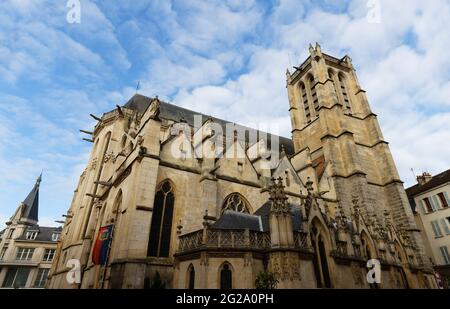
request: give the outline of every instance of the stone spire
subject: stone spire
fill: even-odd
[[[269,222],[271,241],[271,246],[274,248],[294,246],[294,241],[292,215],[289,207],[288,198],[284,190],[283,181],[280,176],[276,181],[273,177],[269,189],[269,199],[271,203],[270,209]]]

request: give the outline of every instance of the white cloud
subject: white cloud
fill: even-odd
[[[309,43],[320,42],[325,52],[340,57],[347,53],[352,57],[363,88],[367,90],[372,109],[377,113],[385,136],[389,142],[402,178],[412,184],[411,166],[418,172],[424,169],[435,174],[449,167],[450,148],[441,146],[449,139],[450,58],[444,54],[449,49],[450,5],[448,1],[438,0],[428,3],[412,0],[406,4],[400,1],[381,1],[382,23],[370,24],[366,18],[367,10],[366,1],[354,0],[343,6],[339,1],[304,1],[282,0],[272,4],[254,1],[154,1],[138,0],[131,2],[82,1],[82,24],[67,25],[65,2],[7,0],[0,8],[0,78],[5,86],[0,102],[0,168],[5,176],[0,179],[0,205],[6,205],[11,213],[31,188],[41,169],[45,169],[41,195],[43,212],[55,212],[59,217],[69,205],[73,189],[87,160],[89,146],[81,143],[77,129],[90,129],[95,123],[88,117],[89,113],[100,114],[127,100],[134,94],[137,81],[141,81],[140,92],[151,96],[158,95],[179,105],[242,124],[269,124],[278,125],[280,134],[289,137],[291,131],[285,82],[285,71],[289,64],[297,65],[307,57]]]
[[[379,116],[383,131],[391,146],[401,177],[410,185],[413,181],[410,169],[427,170],[435,174],[449,167],[449,149],[442,149],[442,142],[449,139],[448,113],[441,113],[449,110],[450,79],[450,59],[442,53],[450,48],[448,37],[450,4],[445,1],[437,1],[432,4],[414,1],[406,5],[400,2],[382,1],[382,24],[369,24],[366,18],[367,8],[364,1],[354,1],[349,5],[350,14],[335,13],[317,8],[304,13],[304,6],[288,1],[282,1],[269,20],[275,36],[269,47],[259,47],[252,50],[248,72],[233,79],[229,79],[221,85],[204,85],[191,90],[181,89],[174,99],[174,103],[234,121],[246,122],[250,119],[265,119],[264,114],[283,118],[287,113],[287,98],[285,91],[284,71],[288,52],[297,66],[307,55],[307,45],[311,42],[321,42],[324,51],[339,57],[347,53],[352,57],[363,88],[367,90],[372,108]],[[289,135],[290,127],[286,124],[281,131],[285,135]],[[296,9],[299,13],[296,17],[289,13]]]

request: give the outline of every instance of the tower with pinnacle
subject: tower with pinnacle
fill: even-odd
[[[428,264],[428,259],[424,258],[423,244],[410,209],[405,191],[389,148],[389,144],[384,138],[377,119],[377,115],[372,112],[365,92],[360,86],[350,57],[346,56],[340,59],[328,55],[322,52],[320,44],[308,47],[310,55],[293,73],[287,72],[287,85],[293,140],[296,156],[309,158],[309,166],[298,165],[299,170],[313,167],[316,172],[318,191],[325,191],[339,201],[345,215],[350,216],[352,209],[352,199],[358,198],[361,214],[366,217],[370,217],[374,224],[384,224],[387,218],[396,223],[397,227],[407,235],[419,256],[421,263]]]

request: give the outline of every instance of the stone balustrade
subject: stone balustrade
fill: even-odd
[[[194,250],[210,248],[228,248],[241,249],[264,250],[271,248],[270,232],[265,232],[251,231],[247,229],[241,230],[228,230],[206,229],[196,231],[186,234],[179,237],[179,244],[178,253],[188,252]],[[294,232],[294,248],[299,249],[308,249],[307,234],[302,232]]]

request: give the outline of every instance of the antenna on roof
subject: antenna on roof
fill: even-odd
[[[416,175],[413,168],[410,169],[413,175],[413,179],[417,178],[416,177]]]
[[[140,81],[138,81],[136,88],[136,95],[138,91],[140,86]]]

